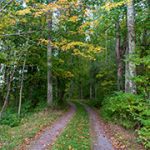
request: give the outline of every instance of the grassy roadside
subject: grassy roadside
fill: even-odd
[[[62,134],[58,139],[54,145],[53,144],[52,150],[90,150],[90,143],[89,126],[89,120],[87,112],[85,111],[83,106],[77,103],[76,102],[77,110],[77,111],[75,115],[65,130]]]
[[[49,125],[50,125],[64,113],[64,110],[53,110],[49,109],[44,111],[36,112],[26,117],[21,120],[21,124],[19,126],[15,127],[12,128],[12,127],[4,125],[0,125],[0,149],[3,150],[11,150],[15,149],[21,145],[23,143],[28,141],[33,137],[43,128]]]

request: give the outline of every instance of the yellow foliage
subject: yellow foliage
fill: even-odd
[[[34,15],[36,17],[38,17],[42,15],[44,13],[41,11],[37,11],[39,12],[35,12]]]
[[[65,71],[64,74],[65,79],[66,78],[70,78],[74,77],[74,73],[73,75],[70,71]]]
[[[62,4],[67,3],[68,3],[68,0],[58,0],[58,3],[64,3]]]
[[[63,64],[64,62],[64,60],[60,59],[58,60],[60,64]]]
[[[48,45],[48,40],[44,39],[39,39],[39,43],[41,44]]]
[[[94,55],[95,54],[96,54],[102,51],[104,49],[98,46],[95,46],[91,44],[78,41],[70,42],[66,40],[62,40],[64,41],[52,43],[53,47],[55,47],[65,52],[65,51],[67,52],[68,51],[72,51],[72,55],[79,56],[90,59],[91,60],[95,60]]]
[[[0,30],[2,31],[6,28],[10,26],[12,26],[16,24],[16,20],[14,18],[10,18],[10,16],[6,16],[2,18],[1,17]]]
[[[55,3],[50,3],[46,6],[49,6],[45,9],[50,10],[52,10],[50,11],[55,10],[61,8],[60,6]]]
[[[92,22],[95,27],[97,27],[99,25],[99,21],[97,20],[95,20]],[[99,18],[102,19],[102,18],[103,17]]]
[[[28,6],[28,8],[21,10],[17,11],[18,16],[19,15],[24,15],[32,13],[31,12],[30,8]]]
[[[76,22],[78,20],[78,16],[72,16],[69,20],[72,22]]]
[[[15,25],[16,24],[16,20],[12,19],[9,19],[8,21],[10,25]]]
[[[106,5],[102,7],[108,11],[112,9],[117,7],[122,6],[125,4],[126,4],[127,0],[124,0],[120,2],[108,2],[105,4]]]
[[[46,12],[50,12],[51,14],[51,12],[56,10],[60,8],[60,6],[55,3],[49,3],[48,5],[42,4],[38,4],[38,8],[37,9],[35,13],[34,11],[34,16],[37,17],[41,16],[42,15],[48,13]]]
[[[74,75],[72,72],[63,70],[64,69],[58,69],[56,70],[58,71],[54,72],[56,76],[60,76],[67,79],[67,78],[71,78],[75,76]]]
[[[86,22],[84,23],[80,26],[79,31],[80,33],[84,33],[84,30],[89,27],[90,27],[91,23],[92,22]]]
[[[25,18],[21,18],[19,21],[22,23],[27,23],[27,19]]]

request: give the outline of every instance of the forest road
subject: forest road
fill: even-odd
[[[65,114],[50,127],[45,130],[40,136],[39,138],[34,140],[35,141],[32,141],[30,145],[29,145],[24,149],[29,150],[46,150],[47,148],[49,149],[54,143],[57,139],[58,136],[60,135],[67,125],[72,118],[75,113],[76,109],[76,108],[74,104],[70,104],[71,106],[69,111]]]
[[[98,113],[91,108],[85,105],[84,105],[89,115],[90,123],[90,132],[92,140],[92,150],[115,150],[112,145],[108,138],[105,135],[103,127],[102,127],[100,122]]]

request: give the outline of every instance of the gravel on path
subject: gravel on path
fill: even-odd
[[[92,150],[114,150],[114,149],[110,141],[106,136],[104,132],[104,130],[102,126],[101,125],[99,118],[99,116],[96,111],[95,111],[91,108],[87,106],[85,106],[86,109],[89,115],[90,121],[91,130],[92,144]]]
[[[49,147],[55,142],[57,138],[62,132],[65,128],[75,113],[76,109],[76,108],[74,104],[71,104],[71,106],[70,110],[57,121],[50,127],[46,129],[44,133],[41,134],[39,138],[34,140],[34,141],[30,142],[32,143],[26,147],[26,150],[46,150],[48,146]]]

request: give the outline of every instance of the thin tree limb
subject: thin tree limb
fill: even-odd
[[[4,37],[13,36],[20,36],[28,34],[31,34],[36,32],[38,31],[27,31],[29,32],[25,32],[19,33],[21,32],[17,33],[7,34],[0,34],[0,37]]]
[[[10,0],[1,10],[0,8],[0,12],[2,12],[7,6],[11,4],[14,0]]]

